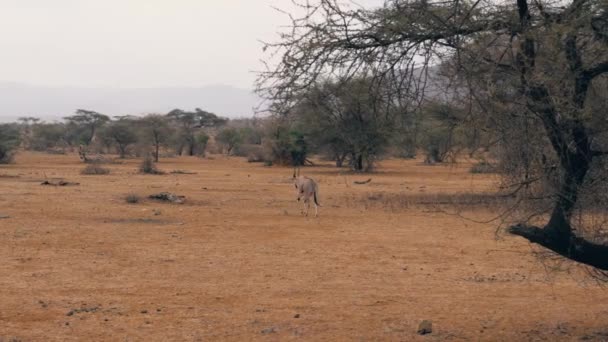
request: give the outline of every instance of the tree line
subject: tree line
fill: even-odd
[[[252,162],[296,166],[309,165],[313,154],[334,162],[336,167],[346,167],[359,172],[373,171],[376,160],[388,157],[414,158],[419,151],[427,154],[426,161],[434,163],[443,161],[448,153],[458,146],[464,147],[466,130],[455,129],[451,117],[458,112],[457,108],[430,102],[420,110],[416,120],[403,122],[398,111],[405,109],[392,106],[387,110],[383,99],[368,93],[369,79],[355,79],[345,88],[329,81],[302,94],[302,102],[285,115],[274,115],[260,118],[228,119],[198,108],[192,111],[176,109],[164,114],[151,114],[143,116],[124,115],[113,118],[91,110],[80,109],[60,122],[46,123],[34,117],[21,117],[18,123],[0,125],[0,151],[4,151],[3,160],[7,163],[18,147],[28,150],[56,153],[70,152],[83,145],[89,153],[111,153],[123,158],[151,153],[156,162],[163,155],[203,156],[211,148],[212,152],[245,157]]]

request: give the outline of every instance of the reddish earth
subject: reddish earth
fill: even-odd
[[[343,175],[329,165],[302,169],[320,183],[320,218],[302,217],[291,182],[291,169],[250,164],[239,158],[168,158],[157,165],[164,171],[183,170],[197,174],[137,175],[138,159],[108,165],[110,175],[86,176],[79,173],[84,166],[75,155],[58,156],[22,152],[13,165],[0,166],[0,213],[10,217],[0,220],[0,341],[99,340],[115,341],[150,340],[168,341],[249,340],[356,340],[419,341],[466,340],[501,341],[538,340],[608,340],[608,292],[587,276],[582,267],[564,260],[565,270],[553,270],[534,255],[537,249],[522,238],[502,235],[497,240],[495,224],[480,224],[422,206],[404,206],[389,210],[371,202],[369,194],[423,194],[488,191],[494,182],[493,176],[468,174],[468,164],[425,166],[418,161],[384,161],[368,185],[353,185],[353,181],[370,177]],[[162,190],[186,196],[185,204],[165,204],[144,198]],[[81,184],[73,187],[40,186],[41,181],[61,178]],[[426,319],[433,321],[433,333],[423,336],[417,334],[418,323]],[[467,214],[472,218],[483,220],[494,214],[481,207]],[[138,204],[127,204],[124,197],[132,192],[145,199]]]

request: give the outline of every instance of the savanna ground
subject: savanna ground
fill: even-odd
[[[427,167],[418,160],[385,160],[367,185],[353,185],[354,180],[366,180],[368,176],[345,175],[327,165],[302,169],[302,173],[316,178],[320,185],[320,218],[302,217],[290,179],[291,169],[251,164],[240,158],[166,158],[157,166],[164,171],[183,170],[197,174],[138,175],[139,159],[108,165],[110,175],[80,175],[84,166],[75,155],[19,154],[13,165],[0,166],[0,214],[8,215],[0,223],[0,341],[99,340],[115,341],[150,340],[366,340],[471,340],[504,341],[529,340],[608,340],[608,293],[574,263],[561,262],[562,270],[554,270],[534,254],[539,250],[520,237],[496,235],[496,224],[480,224],[447,214],[433,206],[400,204],[387,208],[382,196],[428,196],[468,191],[483,193],[492,189],[496,176],[469,174],[469,163]],[[145,199],[149,194],[167,191],[186,196],[185,204],[167,204]],[[482,221],[495,214],[496,209],[479,206],[462,214]],[[74,187],[40,186],[41,181],[61,178],[81,184]],[[420,320],[433,320],[433,334],[419,336],[416,332]],[[138,194],[144,199],[138,204],[126,204],[126,194]]]

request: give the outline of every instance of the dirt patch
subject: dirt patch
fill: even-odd
[[[103,222],[106,223],[129,224],[148,224],[161,225],[165,225],[173,223],[172,221],[162,219],[142,218],[130,218],[126,219],[104,219]]]

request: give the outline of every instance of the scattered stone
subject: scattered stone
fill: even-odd
[[[271,327],[269,328],[264,329],[260,332],[263,334],[270,334],[275,333],[277,332],[275,328],[273,327]]]
[[[418,328],[418,334],[423,335],[429,334],[432,333],[432,321],[428,320],[423,320],[420,324]]]
[[[296,314],[295,316],[294,314],[294,318],[300,318],[300,314]]]
[[[161,193],[150,195],[149,198],[162,201],[180,204],[184,203],[185,199],[185,196],[180,196],[172,193],[166,192],[161,192]]]
[[[148,312],[147,310],[141,310],[140,313],[145,314],[149,313]]]
[[[87,308],[89,307],[82,307],[84,308],[77,309],[73,309],[69,311],[66,315],[69,316],[73,316],[74,314],[81,313],[87,313],[99,311],[100,307],[93,307]]]

